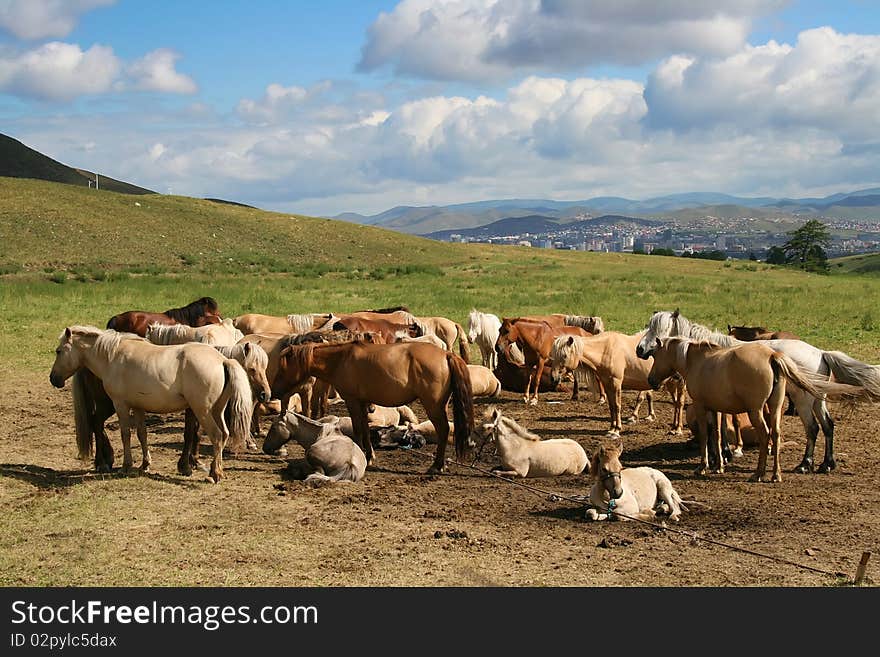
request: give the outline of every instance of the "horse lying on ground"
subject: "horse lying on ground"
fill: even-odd
[[[495,397],[500,395],[502,388],[501,383],[497,377],[485,366],[468,364],[468,368],[470,372],[473,395],[476,397],[484,397],[482,396]]]
[[[335,423],[321,423],[289,410],[285,415],[273,422],[262,448],[266,454],[271,454],[277,451],[286,443],[292,439],[301,445],[305,451],[305,458],[312,471],[305,479],[306,484],[317,486],[338,482],[358,482],[364,477],[367,463],[363,451],[347,436],[338,430]]]
[[[492,469],[499,475],[514,477],[550,477],[568,474],[581,474],[588,465],[588,459],[584,450],[576,441],[567,438],[543,440],[538,436],[522,427],[511,418],[503,416],[497,408],[488,408],[483,423],[475,426],[472,439],[478,451],[489,441],[495,443],[501,466]]]
[[[428,420],[421,422],[407,422],[401,425],[379,429],[379,445],[386,447],[412,447],[419,448],[427,444],[437,444],[437,432],[432,422]],[[446,442],[452,444],[454,429],[454,423],[450,421],[450,434]],[[470,447],[474,446],[471,440]]]
[[[173,308],[160,313],[136,310],[123,312],[112,317],[108,320],[106,328],[122,332],[134,333],[143,338],[150,324],[157,323],[170,325],[177,324],[183,324],[196,327],[220,323],[222,319],[219,313],[219,307],[216,301],[210,297],[202,297],[180,308]]]
[[[497,341],[501,324],[500,318],[490,313],[484,313],[472,308],[469,314],[468,327],[468,341],[477,345],[481,353],[482,365],[492,370],[497,366],[497,354],[495,350],[495,345]]]
[[[593,482],[590,491],[590,507],[586,512],[586,518],[593,521],[611,519],[625,521],[634,518],[642,520],[653,520],[658,510],[667,515],[671,521],[679,521],[682,510],[686,510],[679,495],[666,475],[660,471],[649,467],[622,468],[619,458],[623,451],[622,444],[603,446],[594,454],[590,468],[589,480]]]
[[[132,465],[130,438],[131,420],[133,416],[142,452],[142,471],[148,470],[150,465],[145,418],[145,412],[166,413],[191,408],[200,424],[209,436],[214,448],[214,457],[210,472],[215,484],[223,477],[222,452],[227,439],[231,438],[230,447],[236,451],[244,446],[253,407],[250,384],[243,368],[238,362],[224,357],[211,346],[195,343],[173,346],[156,346],[134,335],[84,326],[70,326],[61,334],[50,376],[51,385],[60,388],[80,367],[86,367],[100,379],[116,410],[124,449],[123,470],[128,471]],[[231,414],[231,431],[223,416],[228,406]]]

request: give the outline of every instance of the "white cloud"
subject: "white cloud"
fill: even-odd
[[[50,42],[34,50],[0,59],[0,91],[31,98],[58,101],[70,100],[81,95],[108,92],[122,65],[109,46],[95,45],[83,52],[78,45],[57,42]]]
[[[817,128],[850,140],[873,140],[880,132],[880,35],[842,35],[827,26],[802,32],[794,46],[773,42],[755,47],[748,46],[727,58],[700,60],[692,58],[674,57],[661,64],[649,78],[646,91],[651,126],[682,131],[722,125],[733,126],[742,133],[764,128],[800,130],[806,128]]]
[[[112,5],[116,0],[0,0],[0,28],[21,39],[40,39],[50,37],[64,37],[71,32],[82,14],[96,8]]]
[[[744,44],[753,19],[786,5],[788,0],[678,0],[672,3],[648,0],[403,0],[390,13],[381,13],[368,30],[358,69],[369,72],[389,65],[398,74],[448,80],[486,80],[507,78],[516,72],[578,70],[600,63],[639,64],[674,53],[721,55],[731,53]]]
[[[181,56],[170,49],[158,49],[148,53],[127,66],[126,73],[132,81],[134,88],[140,90],[182,94],[195,94],[198,89],[193,79],[175,70],[175,63]]]

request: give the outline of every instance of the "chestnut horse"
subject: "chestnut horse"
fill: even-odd
[[[312,375],[332,385],[345,400],[358,442],[370,464],[375,459],[370,439],[367,412],[370,403],[392,407],[409,404],[418,398],[437,431],[438,443],[434,461],[428,472],[435,475],[445,469],[445,450],[450,428],[445,409],[451,397],[452,402],[456,456],[463,457],[474,427],[473,398],[469,371],[465,362],[457,355],[428,344],[415,343],[373,344],[361,342],[349,342],[337,344],[310,344],[290,346],[279,363],[279,377],[295,385]]]
[[[347,330],[366,333],[373,333],[381,335],[385,343],[394,343],[399,336],[410,337],[420,337],[424,334],[421,327],[415,322],[409,323],[400,323],[382,319],[367,319],[349,315],[340,317],[332,326],[332,330]]]
[[[209,324],[219,324],[222,320],[216,300],[210,297],[202,297],[181,308],[173,308],[160,313],[136,310],[123,312],[112,317],[108,320],[106,328],[121,332],[134,333],[144,338],[150,324],[157,323],[166,325],[183,324],[193,327],[200,327]]]
[[[524,399],[525,403],[534,405],[538,403],[538,389],[545,366],[551,355],[551,351],[554,339],[563,335],[589,337],[591,333],[579,327],[567,326],[551,327],[546,321],[536,322],[519,318],[514,319],[505,318],[499,331],[497,346],[509,360],[513,360],[509,355],[510,346],[516,342],[524,353],[526,366],[531,368],[530,378],[525,390]],[[534,384],[534,393],[530,392]]]
[[[786,331],[771,331],[763,327],[734,326],[728,325],[728,334],[738,340],[742,341],[771,340],[783,339],[800,340],[799,336],[793,333]]]

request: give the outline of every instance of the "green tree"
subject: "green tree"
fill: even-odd
[[[766,261],[769,264],[775,264],[777,265],[786,264],[786,254],[783,248],[778,246],[771,246],[768,250]]]
[[[827,257],[825,250],[831,243],[831,236],[825,224],[818,220],[812,219],[799,228],[788,233],[789,239],[782,247],[786,255],[786,261],[796,265],[803,270],[824,272],[828,270]]]

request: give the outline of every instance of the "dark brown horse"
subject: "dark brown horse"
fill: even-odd
[[[738,340],[744,341],[767,340],[785,339],[800,340],[800,337],[793,333],[785,331],[771,331],[763,327],[734,326],[728,325],[728,335],[732,336]]]
[[[209,324],[219,324],[222,320],[216,300],[210,297],[202,297],[180,308],[173,308],[160,313],[136,310],[123,312],[112,317],[108,322],[106,328],[124,332],[134,333],[145,338],[147,327],[152,323],[158,323],[166,325],[185,324],[194,327],[200,327]]]
[[[463,457],[474,427],[473,398],[469,371],[465,362],[459,356],[429,344],[418,343],[372,344],[359,342],[336,344],[309,344],[289,347],[289,351],[280,362],[278,376],[294,385],[312,375],[334,386],[345,402],[351,417],[356,439],[371,464],[374,458],[366,411],[370,404],[393,407],[409,404],[418,398],[437,432],[438,443],[433,464],[428,472],[435,475],[445,469],[445,452],[449,430],[446,408],[450,398],[452,403],[456,456]]]

